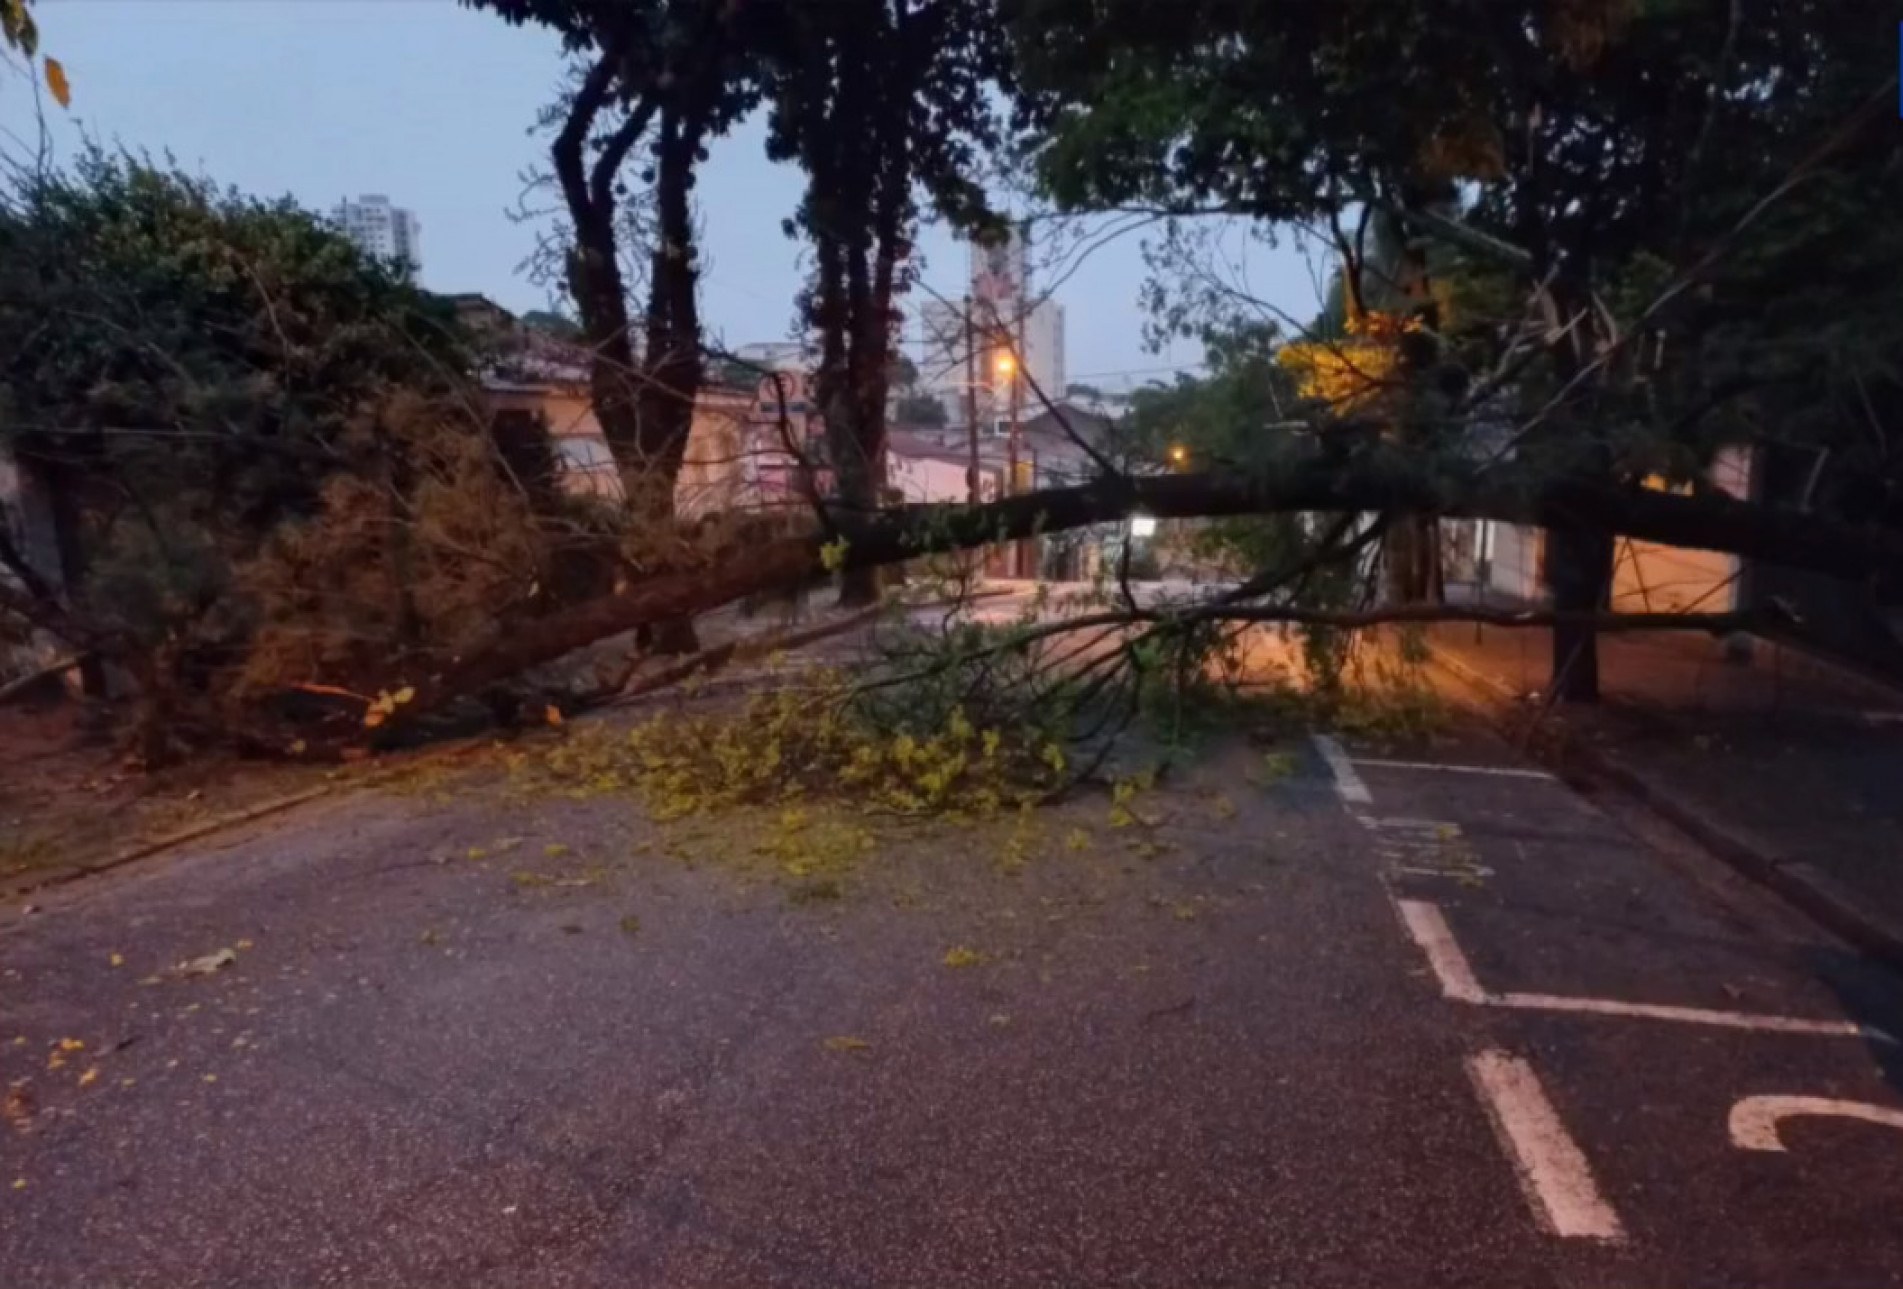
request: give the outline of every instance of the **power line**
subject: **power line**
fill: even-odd
[[[1111,370],[1068,374],[1068,379],[1073,383],[1082,379],[1176,373],[1180,372],[1206,370],[1209,365],[1203,361],[1193,361],[1164,366],[1133,369]]]

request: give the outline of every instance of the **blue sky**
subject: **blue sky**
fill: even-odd
[[[78,125],[104,141],[171,152],[182,165],[262,195],[290,194],[307,206],[327,211],[342,196],[378,191],[415,210],[422,223],[425,286],[442,291],[478,290],[517,310],[540,306],[547,298],[517,268],[534,243],[534,232],[507,217],[520,195],[519,173],[545,155],[545,143],[529,129],[557,82],[562,60],[551,36],[440,0],[38,0],[43,50],[64,62],[74,89],[70,114],[48,105],[57,145],[69,150]],[[698,190],[708,267],[703,306],[710,328],[730,345],[786,336],[801,275],[798,246],[781,235],[778,221],[797,204],[802,176],[765,160],[757,124],[716,143]],[[1111,386],[1160,376],[1199,357],[1195,346],[1181,343],[1161,356],[1144,350],[1138,293],[1144,274],[1138,240],[1128,236],[1091,255],[1056,294],[1066,307],[1071,377]],[[1268,256],[1255,271],[1256,285],[1292,313],[1311,314],[1314,294],[1306,262],[1291,251]],[[947,234],[930,230],[922,240],[927,283],[957,295],[965,259]],[[10,78],[0,85],[0,123],[19,134],[32,127],[25,87]]]

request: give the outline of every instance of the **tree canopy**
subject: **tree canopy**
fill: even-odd
[[[1386,301],[1398,311],[1401,397],[1388,420],[1426,448],[1503,456],[1525,468],[1627,481],[1695,479],[1723,444],[1769,445],[1829,459],[1811,498],[1860,517],[1895,509],[1903,463],[1879,429],[1897,410],[1897,313],[1847,275],[1886,281],[1903,268],[1903,245],[1884,216],[1903,184],[1895,131],[1877,127],[1896,91],[1893,59],[1855,7],[1810,0],[1743,6],[1712,0],[1654,6],[1626,0],[1419,0],[1283,6],[1192,3],[1164,11],[1137,1],[1023,0],[1014,16],[1040,175],[1056,199],[1075,208],[1133,206],[1293,222],[1331,243],[1347,277],[1336,323],[1369,304],[1369,226],[1396,251],[1371,261],[1409,283]],[[1561,529],[1549,546],[1549,572],[1563,607],[1587,611],[1603,603],[1610,572],[1610,535]]]

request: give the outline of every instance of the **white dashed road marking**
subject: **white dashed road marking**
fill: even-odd
[[[1514,767],[1461,765],[1369,758],[1353,758],[1352,764],[1367,767],[1519,778],[1553,781],[1556,776],[1544,771]]]
[[[1561,1237],[1618,1243],[1625,1235],[1618,1216],[1600,1192],[1584,1154],[1565,1127],[1529,1063],[1502,1052],[1490,1049],[1468,1059],[1468,1072],[1540,1224]]]
[[[1423,951],[1445,997],[1457,1001],[1474,1004],[1485,1004],[1489,997],[1479,984],[1438,906],[1422,901],[1396,900],[1396,908],[1410,936]]]
[[[1824,1020],[1677,1006],[1531,993],[1510,992],[1502,995],[1489,995],[1484,1001],[1486,1005],[1533,1010],[1584,1013],[1651,1019],[1750,1031],[1858,1038],[1895,1045],[1895,1038],[1882,1030],[1847,1020]]]
[[[1330,735],[1316,734],[1311,737],[1317,749],[1330,768],[1337,793],[1343,802],[1353,805],[1366,805],[1371,803],[1372,797],[1340,743]]]
[[[1518,992],[1494,994],[1482,988],[1438,906],[1425,901],[1397,899],[1395,905],[1405,928],[1426,957],[1443,995],[1450,1000],[1475,1005],[1527,1010],[1582,1013],[1649,1019],[1753,1031],[1857,1038],[1894,1044],[1896,1040],[1885,1032],[1847,1020],[1821,1020],[1615,1000]]]

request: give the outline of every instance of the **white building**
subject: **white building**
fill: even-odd
[[[975,384],[980,424],[992,424],[1009,415],[1011,351],[1019,351],[1031,382],[1052,402],[1063,399],[1066,383],[1064,306],[1031,292],[1025,240],[1015,235],[1006,242],[992,246],[970,246],[968,289],[959,300],[927,300],[920,309],[920,385],[942,403],[952,424],[965,423],[967,387]],[[1027,419],[1042,410],[1042,404],[1028,382],[1018,387],[1020,415]]]
[[[419,274],[421,269],[420,224],[414,212],[394,206],[386,195],[365,194],[356,201],[342,200],[333,212],[333,219],[359,248],[381,259],[402,261],[411,276]]]

